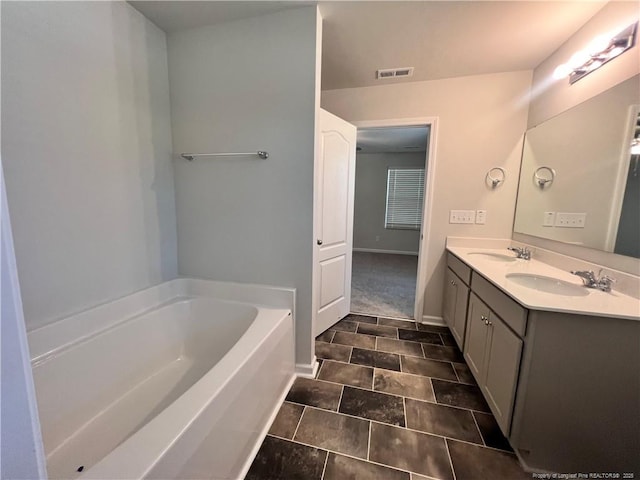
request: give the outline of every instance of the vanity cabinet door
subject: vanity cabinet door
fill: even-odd
[[[460,349],[462,350],[464,342],[469,289],[451,269],[447,269],[443,307],[443,317],[447,325],[450,329]]]
[[[485,361],[485,367],[486,371],[483,384],[480,385],[499,426],[504,434],[508,437],[513,408],[515,393],[518,378],[523,341],[508,328],[503,321],[491,311],[489,317],[487,350]]]
[[[471,371],[479,385],[484,384],[485,361],[485,357],[488,346],[488,322],[490,311],[488,307],[476,296],[472,293],[469,299],[469,305],[463,354]]]
[[[472,292],[469,301],[464,353],[464,357],[484,395],[503,433],[508,437],[511,420],[516,387],[518,379],[523,342],[494,312]]]

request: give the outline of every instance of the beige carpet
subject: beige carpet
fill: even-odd
[[[360,252],[353,252],[351,312],[367,314],[375,316],[402,318],[413,318],[417,272],[418,256]]]

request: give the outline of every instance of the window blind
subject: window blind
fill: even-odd
[[[385,228],[390,229],[404,229],[419,230],[421,225],[424,188],[424,182],[425,170],[417,168],[388,168],[385,222]]]

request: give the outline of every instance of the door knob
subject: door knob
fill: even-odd
[[[320,239],[317,239],[317,245],[322,245],[323,243],[324,242]]]

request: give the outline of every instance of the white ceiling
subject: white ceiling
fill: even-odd
[[[427,145],[429,127],[425,126],[417,127],[407,127],[359,128],[357,132],[357,145],[359,153],[402,153],[425,152]]]
[[[187,29],[227,22],[245,18],[263,15],[308,4],[313,4],[316,2],[299,1],[301,2],[267,0],[259,1],[219,1],[207,0],[203,1],[179,0],[129,0],[130,4],[163,30],[169,33]]]
[[[489,1],[470,0],[466,1],[347,1],[319,2],[323,23],[322,90],[435,79],[480,74],[533,69],[552,53],[596,13],[607,2],[598,0],[549,1],[533,0]],[[129,1],[132,5],[165,31],[170,32],[265,14],[315,3],[306,1],[175,1]],[[375,80],[377,68],[416,67],[412,78]]]
[[[587,1],[420,1],[416,2],[332,2],[322,3],[323,31],[322,90],[455,77],[461,76],[533,69],[551,54],[596,13],[607,2]],[[409,79],[375,80],[375,73],[378,68],[415,67],[414,76]]]

